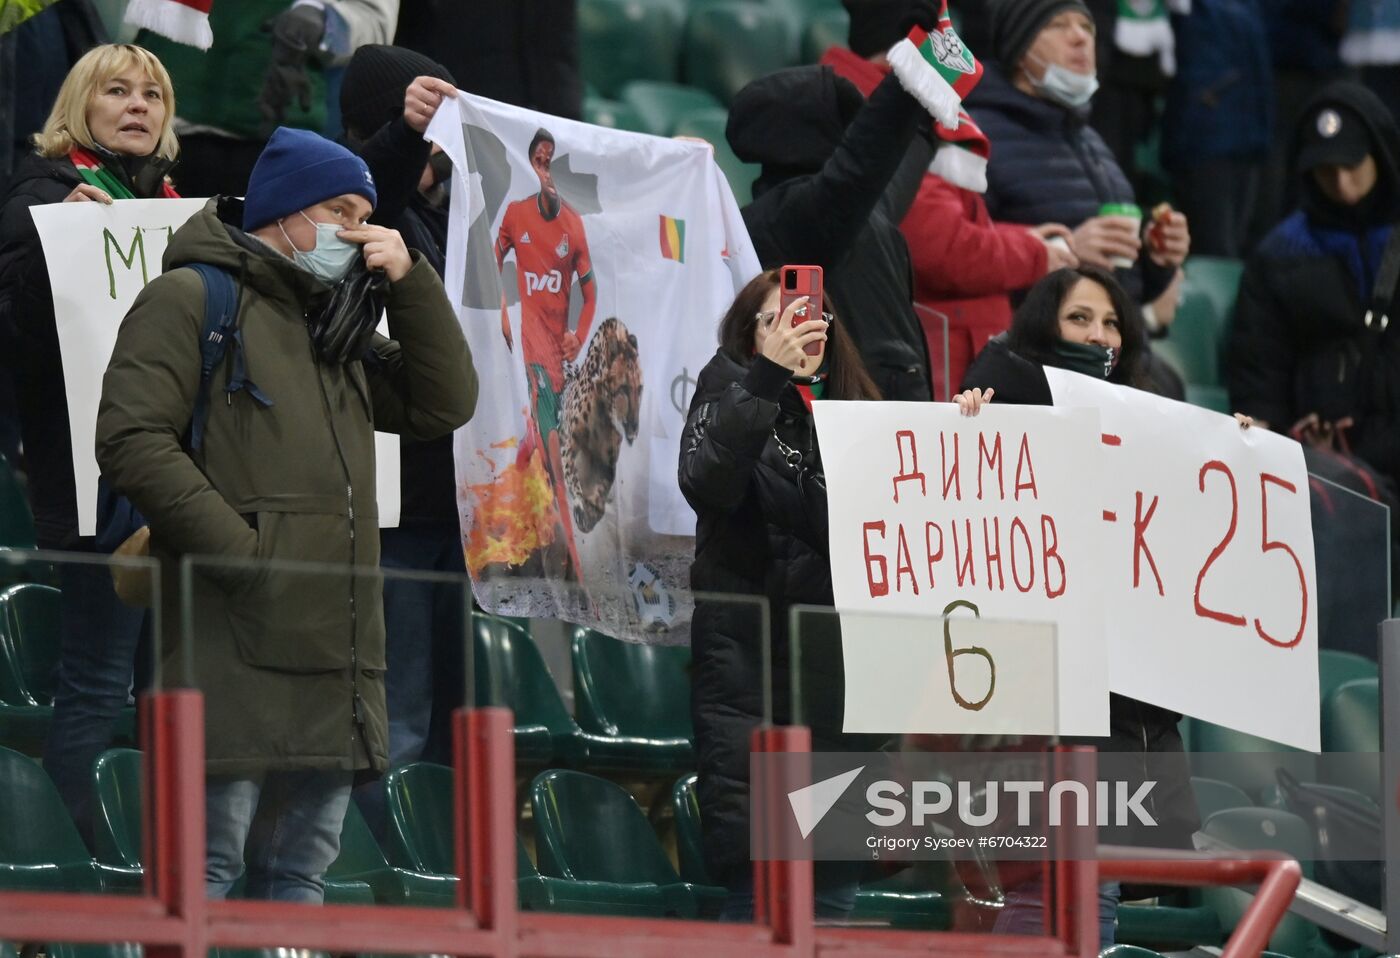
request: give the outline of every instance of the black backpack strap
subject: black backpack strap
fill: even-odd
[[[1385,332],[1390,321],[1389,313],[1400,281],[1400,223],[1391,228],[1391,232],[1383,251],[1381,260],[1371,298],[1371,303],[1365,315],[1365,324],[1367,328]]]
[[[233,348],[233,368],[225,389],[227,401],[231,403],[233,393],[246,389],[250,396],[264,408],[274,404],[247,376],[242,331],[238,323],[238,289],[233,277],[224,269],[208,264],[196,263],[188,265],[202,277],[205,289],[205,318],[200,344],[201,359],[200,384],[189,428],[190,448],[195,451],[202,447],[203,433],[209,410],[209,386],[214,370],[224,358],[231,342]]]

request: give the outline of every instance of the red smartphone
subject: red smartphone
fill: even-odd
[[[793,315],[792,325],[796,326],[813,318],[820,318],[824,312],[823,291],[823,269],[818,266],[785,265],[780,270],[780,312],[785,311],[792,302],[804,296],[808,298],[807,304]],[[803,348],[806,353],[815,356],[822,350],[822,344],[814,341]]]

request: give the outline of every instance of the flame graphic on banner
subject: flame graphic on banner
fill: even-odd
[[[537,446],[523,466],[514,459],[491,481],[467,486],[476,504],[473,513],[473,524],[466,541],[466,563],[474,575],[491,565],[518,566],[524,564],[538,549],[553,543],[558,520],[552,490],[540,450]],[[518,444],[514,442],[492,444],[494,448]]]

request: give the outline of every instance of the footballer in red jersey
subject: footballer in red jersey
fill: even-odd
[[[507,254],[514,250],[521,315],[521,345],[530,391],[534,427],[521,445],[517,461],[527,463],[538,441],[546,460],[575,578],[581,578],[570,512],[564,489],[558,424],[563,405],[564,363],[575,360],[593,322],[597,293],[582,220],[578,213],[560,198],[550,171],[556,143],[548,130],[539,129],[527,149],[530,162],[540,182],[539,193],[507,205],[495,245],[498,267],[503,267]],[[583,301],[576,332],[569,329],[569,303],[576,276]],[[508,346],[514,348],[508,315],[503,302],[502,331]]]

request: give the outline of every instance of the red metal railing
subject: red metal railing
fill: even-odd
[[[455,721],[457,845],[454,855],[461,881],[456,909],[348,906],[324,908],[251,901],[208,902],[204,890],[203,699],[197,691],[179,690],[148,695],[142,728],[145,762],[147,897],[0,892],[0,939],[13,941],[138,942],[152,958],[206,958],[207,948],[299,947],[329,951],[574,958],[812,958],[817,955],[877,958],[917,955],[1090,957],[1096,949],[1097,882],[1101,878],[1144,880],[1174,884],[1259,884],[1258,894],[1226,947],[1225,958],[1258,954],[1288,906],[1301,875],[1296,861],[1262,856],[1241,860],[1176,854],[1154,862],[1129,860],[1132,850],[1109,849],[1102,865],[1090,860],[1058,863],[1057,881],[1070,893],[1058,907],[1065,918],[1059,938],[814,927],[810,862],[756,862],[757,921],[750,925],[518,912],[515,887],[515,778],[511,714],[505,709],[460,710]],[[755,747],[764,751],[808,752],[811,734],[804,728],[768,728],[755,733]]]

